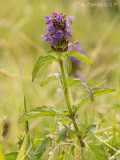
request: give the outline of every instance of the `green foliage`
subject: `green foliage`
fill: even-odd
[[[69,77],[67,79],[67,83],[68,87],[70,87],[75,86],[80,88],[83,89],[82,83],[81,82],[79,78]]]
[[[47,77],[41,82],[41,86],[43,86],[47,84],[51,81],[58,80],[60,80],[61,76],[60,78],[60,73],[54,73],[52,74]]]
[[[67,136],[67,131],[65,127],[61,129],[59,133],[59,140],[61,141],[65,140],[65,139]]]
[[[74,135],[78,135],[82,136],[84,134],[80,131],[70,131],[69,133]]]
[[[94,99],[92,91],[86,83],[86,82],[79,78],[69,77],[67,79],[67,83],[68,87],[70,87],[74,86],[81,89],[83,91],[88,94],[89,94],[90,99],[93,101]]]
[[[115,90],[115,89],[101,88],[93,88],[92,90],[94,98],[95,97],[109,93],[116,91]],[[75,102],[75,107],[76,105],[77,110],[84,104],[89,100],[89,99],[88,95],[84,94],[82,94],[80,98]]]
[[[32,74],[32,81],[34,81],[38,73],[47,62],[50,62],[54,60],[55,61],[57,61],[57,59],[53,56],[49,54],[47,55],[40,56],[39,60],[37,62],[34,66]]]
[[[19,152],[16,160],[20,160],[24,159],[25,150],[28,136],[28,134],[27,134],[24,140]]]
[[[108,160],[108,159],[106,155],[102,145],[100,143],[96,142],[91,142],[93,143],[85,143],[85,147],[86,148],[82,149],[82,154],[83,160]]]
[[[61,116],[65,114],[63,112],[63,114],[55,108],[54,107],[46,106],[40,106],[42,107],[38,107],[26,112],[19,118],[18,123],[32,119],[42,116]]]
[[[35,151],[34,156],[35,159],[39,159],[41,157],[45,151],[47,146],[48,146],[50,139],[48,136],[47,138],[46,138],[42,141],[40,143]]]
[[[88,64],[92,64],[92,63],[87,57],[82,54],[78,52],[74,52],[68,51],[67,54],[69,56],[71,56],[76,58]]]
[[[83,124],[80,124],[80,130],[78,131],[70,131],[69,134],[72,134],[77,136],[78,135],[84,138],[87,137],[89,139],[90,136],[91,140],[94,140],[95,139],[94,132],[94,131],[96,127],[96,125],[91,125],[87,126]]]
[[[89,125],[87,128],[88,133],[89,132],[93,132],[95,130],[96,126],[97,125]]]
[[[18,153],[19,152],[11,152],[5,155],[6,160],[16,160]]]

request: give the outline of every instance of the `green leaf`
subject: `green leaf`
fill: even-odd
[[[19,152],[11,152],[5,155],[6,160],[16,160],[18,153]]]
[[[50,55],[42,55],[44,56],[40,56],[39,60],[37,62],[34,66],[32,74],[32,81],[34,81],[38,73],[46,63],[54,60],[57,61],[57,60],[54,56]]]
[[[61,112],[59,112],[56,108],[48,106],[40,106],[42,107],[38,107],[26,112],[19,118],[18,123],[32,119],[37,118],[35,117],[46,116],[58,116],[62,115]]]
[[[92,64],[92,62],[85,56],[79,52],[73,52],[69,51],[68,50],[67,55],[70,56],[74,57],[88,64]]]
[[[34,152],[31,150],[30,150],[27,155],[25,160],[35,160],[34,156]]]
[[[0,160],[5,160],[5,159],[2,149],[0,147]]]
[[[85,148],[82,149],[82,156],[84,160],[108,160],[107,156],[106,155],[102,145],[97,142],[93,142],[91,143],[87,144],[89,143],[85,143]]]
[[[87,135],[86,133],[88,141],[91,140],[89,141],[94,140],[95,140],[94,129],[95,131],[96,125],[89,125],[87,128],[87,133],[86,131]]]
[[[67,135],[67,131],[65,127],[61,129],[59,133],[59,140],[61,141],[65,140],[65,139]]]
[[[101,88],[93,88],[92,90],[94,98],[95,97],[105,94],[110,93],[115,91],[115,89]],[[75,102],[76,110],[77,110],[84,104],[89,100],[89,96],[85,94],[82,94],[80,98]]]
[[[49,81],[58,80],[61,78],[61,74],[58,72],[56,73],[54,73],[45,78],[42,82],[41,85],[42,86],[46,85]]]
[[[96,87],[97,88],[93,88],[92,91],[94,95],[94,97],[98,97],[97,96],[109,93],[116,91],[115,89],[104,88]]]
[[[83,136],[83,133],[80,131],[70,131],[69,133],[71,134]]]
[[[80,108],[82,105],[86,103],[89,99],[88,95],[84,94],[82,94],[79,99],[75,102],[75,106],[77,106],[76,109]]]
[[[97,125],[89,125],[87,128],[88,133],[89,132],[93,132],[95,130],[96,126]]]
[[[79,87],[82,89],[83,87],[81,82],[80,79],[72,77],[68,77],[67,80],[67,86],[70,87],[74,86]]]
[[[18,155],[18,152],[12,152],[5,154],[5,160],[16,160]],[[27,160],[27,158],[24,158],[24,160]]]
[[[28,135],[29,134],[27,134],[24,140],[19,152],[16,160],[23,160],[24,159],[24,155],[27,141]]]
[[[67,56],[65,56],[65,60],[67,61],[67,67],[68,75],[70,75],[72,68],[72,66],[70,58]]]
[[[80,88],[80,89],[85,91],[85,92],[89,94],[91,100],[94,101],[94,99],[92,91],[90,88],[86,83],[86,82],[79,78],[69,77],[67,79],[67,83],[68,87],[76,86],[76,87]]]
[[[39,159],[43,154],[45,152],[46,148],[47,147],[50,140],[50,138],[48,137],[46,138],[42,141],[40,143],[35,151],[34,156],[35,159]]]
[[[80,124],[80,130],[84,136],[86,134],[87,128],[85,124]]]

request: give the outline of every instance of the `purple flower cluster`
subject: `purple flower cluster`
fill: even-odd
[[[45,38],[44,42],[48,42],[51,46],[51,49],[55,51],[61,51],[59,52],[63,51],[63,52],[68,50],[68,44],[69,40],[66,38],[71,37],[72,37],[71,31],[72,32],[74,32],[70,29],[69,25],[72,25],[72,19],[76,18],[73,16],[69,17],[68,21],[67,19],[66,21],[66,15],[64,14],[58,14],[54,12],[52,12],[51,15],[52,18],[49,18],[49,16],[45,16],[46,20],[47,18],[46,24],[50,26],[49,27],[44,29],[44,30],[48,32],[47,33],[46,35],[43,35],[40,37]]]

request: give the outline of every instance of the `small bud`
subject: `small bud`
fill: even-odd
[[[63,44],[68,45],[69,40],[62,40],[61,44]]]
[[[54,17],[58,16],[57,15],[57,13],[54,13]]]
[[[68,46],[62,51],[64,52],[68,50]]]
[[[67,18],[66,17],[66,14],[62,14],[63,19]]]
[[[56,48],[53,46],[51,46],[51,50],[54,51],[56,51]]]
[[[62,48],[57,48],[57,52],[62,52]]]

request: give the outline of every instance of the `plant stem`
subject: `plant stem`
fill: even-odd
[[[67,105],[70,116],[70,117],[72,120],[74,127],[76,131],[79,131],[77,124],[75,120],[74,114],[71,107],[69,96],[68,87],[67,86],[65,74],[63,66],[63,62],[60,58],[59,63],[62,77],[62,81],[64,92],[65,98]],[[81,136],[79,135],[77,136],[79,141],[82,148],[84,148],[85,145],[83,141]]]
[[[30,144],[30,140],[29,129],[29,124],[27,120],[25,123],[26,136],[28,133],[28,144]],[[25,95],[24,97],[24,112],[27,112],[27,108]]]

